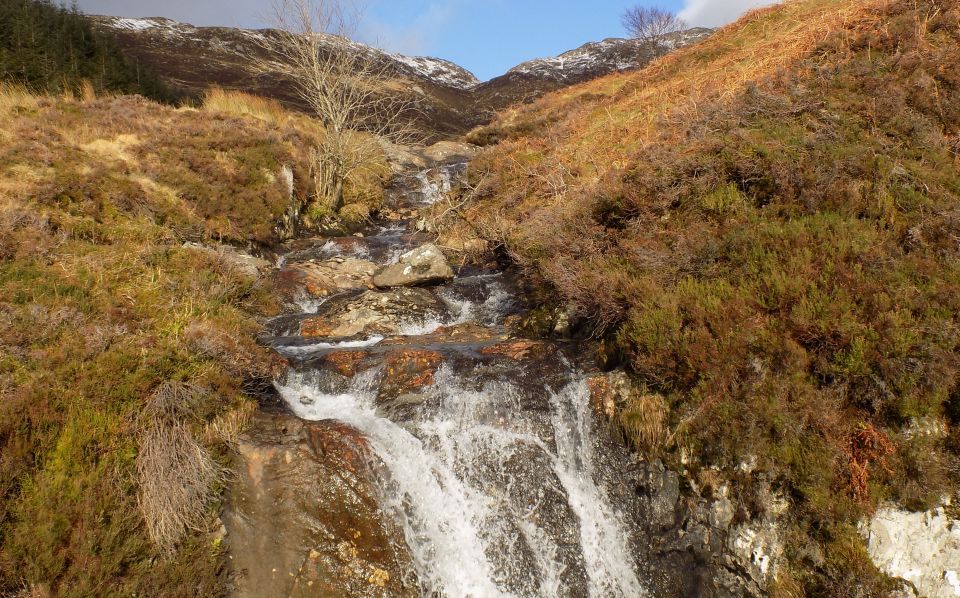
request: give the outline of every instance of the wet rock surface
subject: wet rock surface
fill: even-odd
[[[329,422],[309,423],[287,415],[260,415],[239,446],[238,478],[229,492],[227,513],[224,518],[234,579],[236,596],[367,597],[419,596],[410,558],[400,532],[379,508],[375,477],[376,459],[362,435],[346,426]]]
[[[447,314],[447,309],[441,300],[427,290],[404,288],[382,292],[368,291],[357,296],[334,299],[323,305],[322,311],[315,316],[303,321],[301,328],[301,335],[308,338],[347,339],[360,336],[395,335],[420,323],[439,320]]]
[[[374,263],[366,260],[349,258],[334,258],[319,262],[314,261],[294,263],[283,268],[276,273],[275,277],[281,291],[291,297],[295,297],[297,293],[301,292],[313,298],[323,298],[343,292],[372,288],[373,284],[373,276],[377,268]]]

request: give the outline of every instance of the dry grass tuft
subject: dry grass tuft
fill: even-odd
[[[206,92],[203,99],[203,109],[208,111],[224,113],[237,116],[250,116],[268,122],[276,124],[285,124],[290,119],[291,115],[278,101],[241,92],[214,87]]]
[[[238,443],[241,434],[248,428],[253,416],[257,411],[257,404],[252,401],[245,401],[238,407],[216,418],[205,427],[204,438],[208,443],[220,442],[227,445],[234,446]]]
[[[87,103],[94,102],[97,98],[96,90],[92,82],[85,79],[80,83],[79,97],[82,102]]]
[[[619,414],[619,423],[622,430],[625,435],[646,458],[653,459],[658,457],[668,440],[669,433],[668,426],[669,409],[663,397],[658,394],[644,393],[634,397],[626,407]]]
[[[5,118],[11,115],[10,113],[19,108],[35,107],[38,101],[38,97],[30,93],[28,89],[22,85],[0,82],[0,119]]]
[[[203,390],[187,384],[168,382],[161,385],[148,400],[142,416],[142,428],[136,465],[140,489],[140,506],[152,540],[167,554],[172,554],[179,543],[189,532],[199,530],[207,514],[207,507],[216,496],[216,487],[225,481],[225,472],[194,437],[189,426],[193,408],[202,398]]]

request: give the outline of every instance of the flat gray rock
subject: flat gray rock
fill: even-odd
[[[442,283],[454,278],[454,273],[447,260],[439,248],[432,244],[427,244],[411,251],[402,256],[397,264],[388,265],[380,269],[373,278],[374,285],[380,288],[419,286]]]

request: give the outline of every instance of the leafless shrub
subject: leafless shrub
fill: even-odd
[[[246,375],[262,372],[266,367],[243,341],[241,337],[214,322],[206,320],[200,320],[189,324],[184,330],[183,335],[185,345],[196,354],[209,359],[214,359],[232,373],[236,375]]]
[[[207,506],[215,495],[215,487],[225,480],[225,472],[194,437],[189,428],[194,404],[203,397],[202,389],[184,383],[166,382],[159,387],[148,400],[142,415],[138,455],[136,464],[140,490],[139,503],[151,538],[157,546],[170,554],[189,531],[199,529],[205,517]]]
[[[49,227],[49,222],[47,218],[37,213],[22,206],[12,203],[6,203],[0,207],[0,228],[13,231],[16,230],[31,229],[39,233],[48,231]]]
[[[663,50],[665,43],[665,36],[682,30],[687,27],[686,23],[670,11],[658,7],[636,6],[626,10],[622,16],[622,23],[632,37],[640,41],[644,47],[654,51]]]
[[[266,75],[282,74],[294,83],[297,94],[323,124],[325,133],[314,152],[315,177],[318,197],[327,200],[336,212],[343,206],[345,182],[355,172],[373,168],[382,152],[381,139],[398,143],[409,142],[414,136],[410,118],[414,104],[395,93],[387,93],[388,83],[387,68],[370,49],[350,41],[350,36],[355,32],[360,13],[356,6],[344,0],[275,0],[273,24],[277,29],[257,38],[264,52],[255,59],[256,70]]]
[[[128,332],[127,327],[121,324],[107,324],[91,323],[80,328],[81,333],[85,341],[87,349],[91,355],[99,354],[107,350],[116,340],[125,336]]]

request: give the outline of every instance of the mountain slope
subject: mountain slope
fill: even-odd
[[[162,18],[134,19],[90,16],[97,30],[112,36],[125,53],[148,65],[172,87],[185,95],[199,98],[211,86],[243,91],[266,97],[278,99],[290,106],[301,106],[291,83],[281,78],[260,76],[251,67],[251,58],[263,52],[255,38],[270,34],[269,30],[261,31],[213,27],[198,27]],[[357,52],[369,52],[396,79],[389,86],[404,90],[417,104],[422,114],[421,120],[431,133],[440,136],[455,134],[463,129],[463,122],[476,124],[470,113],[466,90],[477,83],[476,78],[466,70],[446,61],[431,58],[399,56],[354,43]]]
[[[856,524],[884,500],[923,511],[960,488],[960,70],[960,10],[954,2],[798,0],[749,14],[710,39],[661,59],[642,71],[605,77],[507,111],[471,138],[495,144],[473,166],[480,199],[464,213],[471,227],[452,227],[447,245],[481,230],[543,287],[543,295],[604,340],[601,356],[610,367],[624,365],[649,395],[634,404],[621,405],[614,422],[650,457],[663,457],[705,495],[724,487],[742,518],[763,518],[771,501],[757,493],[768,480],[786,505],[787,562],[774,589],[786,595],[885,595],[894,586],[871,565]],[[659,421],[668,428],[661,436],[648,430]],[[670,439],[652,447],[649,437]]]
[[[437,136],[460,134],[488,120],[494,112],[516,102],[531,100],[552,90],[612,72],[642,66],[652,58],[636,41],[611,39],[597,44],[590,44],[559,57],[525,63],[501,77],[482,83],[470,72],[448,61],[427,57],[410,57],[386,52],[360,44],[354,44],[356,51],[369,53],[397,78],[390,86],[406,90],[418,103],[423,113],[422,124]],[[114,37],[127,54],[148,65],[181,93],[198,97],[212,85],[279,99],[291,105],[298,105],[288,81],[257,76],[249,67],[249,57],[260,53],[255,37],[270,34],[269,30],[257,31],[230,28],[198,27],[161,18],[132,19],[96,16],[90,18],[99,30]],[[681,47],[707,37],[711,30],[697,29],[671,36],[668,48]]]
[[[611,38],[598,42],[592,42],[558,56],[527,61],[511,69],[503,75],[481,84],[473,90],[479,102],[494,110],[502,109],[519,102],[531,101],[551,91],[612,73],[635,69],[644,65],[656,57],[642,42],[632,39]],[[667,52],[702,41],[712,35],[713,29],[697,28],[666,35],[663,47]]]

